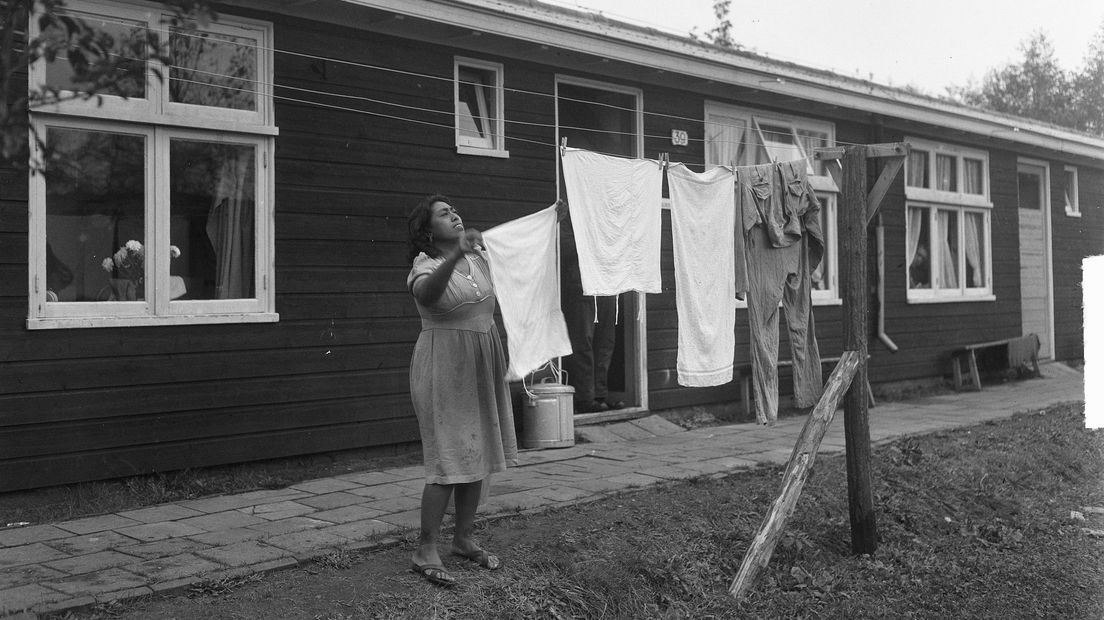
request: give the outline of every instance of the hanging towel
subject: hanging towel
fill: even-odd
[[[506,332],[509,357],[507,380],[518,381],[554,357],[568,355],[572,352],[560,303],[560,285],[556,251],[558,225],[555,205],[536,213],[507,222],[484,232],[483,239]]]
[[[682,164],[673,164],[668,168],[674,257],[678,335],[677,367],[678,383],[683,386],[700,387],[720,385],[732,381],[735,340],[735,299],[736,295],[734,241],[736,230],[736,218],[734,186],[735,174],[729,168],[718,167],[701,174],[695,173]]]
[[[577,149],[563,149],[562,162],[578,254],[583,293],[587,295],[614,295],[629,291],[661,293],[660,262],[661,203],[662,197],[662,168],[657,161],[614,157]]]

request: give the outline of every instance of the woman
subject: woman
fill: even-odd
[[[448,197],[434,194],[423,199],[409,216],[408,225],[413,266],[406,282],[415,299],[423,327],[412,357],[410,372],[411,394],[420,429],[426,475],[421,507],[421,529],[419,545],[412,558],[412,570],[432,583],[447,586],[456,582],[443,566],[437,547],[439,530],[450,496],[455,496],[456,520],[451,552],[494,571],[502,566],[499,559],[479,547],[472,537],[474,520],[484,478],[518,462],[510,392],[504,377],[507,369],[501,340],[493,318],[496,302],[488,264],[480,245],[482,237],[478,230],[466,229]]]

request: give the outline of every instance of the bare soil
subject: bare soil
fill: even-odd
[[[70,620],[114,618],[191,620],[261,618],[313,619],[492,618],[1027,618],[1098,619],[1104,617],[1104,521],[1104,515],[1085,508],[1104,507],[1104,432],[1085,430],[1081,405],[1064,405],[1039,413],[970,428],[905,439],[875,449],[872,459],[880,546],[872,557],[851,554],[845,462],[838,454],[819,458],[780,545],[747,600],[734,601],[726,590],[779,487],[782,468],[773,467],[628,493],[577,506],[486,521],[479,532],[484,545],[504,558],[505,568],[491,573],[456,557],[445,560],[460,584],[451,590],[432,586],[408,571],[413,539],[370,552],[338,553],[295,568],[238,580],[202,583],[185,592],[113,604],[60,615]]]

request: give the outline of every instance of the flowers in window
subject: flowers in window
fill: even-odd
[[[113,277],[112,287],[115,300],[134,300],[144,298],[144,278],[145,274],[144,261],[145,249],[139,240],[129,240],[110,257],[104,259],[101,265],[104,270]],[[174,259],[181,256],[181,250],[176,246],[172,244],[169,248],[170,257]]]

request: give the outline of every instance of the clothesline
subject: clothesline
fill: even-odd
[[[266,82],[223,73],[205,71],[194,68],[170,64],[170,68],[248,83],[258,86],[271,86],[326,96],[352,99],[434,114],[455,114],[453,110],[438,110],[383,101],[370,98]],[[457,81],[453,78],[398,69],[336,58],[279,49],[273,46],[264,46],[232,40],[220,40],[221,43],[239,46],[254,50],[265,51],[361,68],[453,83]],[[594,101],[560,96],[556,94],[514,88],[502,87],[502,91],[551,98],[636,113],[637,109]],[[643,115],[699,123],[705,120],[695,118],[648,111],[640,111]],[[103,17],[100,22],[124,26],[134,29],[155,30],[149,27]],[[503,119],[507,123],[543,127],[555,127],[555,125]],[[207,87],[247,91],[244,89],[203,82],[194,82]],[[608,134],[636,135],[630,132],[617,132],[584,128],[571,128]],[[206,39],[203,35],[179,31],[172,33],[177,36]],[[719,143],[741,145],[759,145],[752,141],[723,141]],[[760,128],[761,133],[791,136],[789,132],[774,131]],[[740,125],[714,123],[718,126],[745,129]],[[836,140],[836,144],[854,146],[859,144]],[[127,60],[144,60],[116,54],[112,55]],[[466,82],[461,79],[460,83],[483,86],[480,82]],[[493,117],[474,116],[479,119],[494,121]],[[700,139],[693,138],[689,140],[705,142],[704,138]],[[668,136],[644,136],[666,139]],[[179,81],[188,81],[173,77]]]

